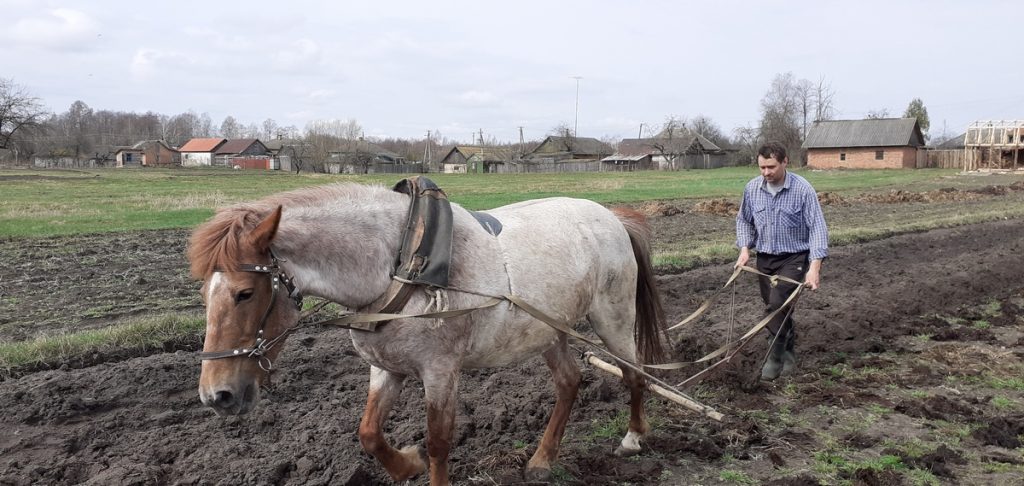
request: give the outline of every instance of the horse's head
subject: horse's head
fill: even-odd
[[[219,414],[244,414],[253,409],[258,400],[259,390],[280,350],[281,341],[299,318],[298,300],[290,298],[291,285],[280,271],[270,245],[276,235],[282,212],[280,205],[269,213],[244,207],[223,211],[196,229],[191,238],[189,252],[193,275],[203,280],[202,294],[206,309],[207,326],[202,359],[199,392],[202,403],[213,408]]]

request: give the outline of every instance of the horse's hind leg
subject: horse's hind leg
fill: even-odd
[[[386,440],[383,433],[383,424],[404,384],[405,376],[396,374],[371,366],[369,392],[365,411],[359,427],[359,437],[364,450],[374,456],[382,465],[394,481],[399,482],[413,477],[426,470],[427,466],[422,457],[422,453],[418,447],[412,446],[399,450],[394,449]]]
[[[555,460],[573,404],[577,395],[579,384],[581,380],[579,369],[573,357],[568,351],[567,336],[561,335],[559,342],[547,350],[543,355],[552,373],[556,391],[556,402],[544,434],[536,451],[528,463],[525,474],[528,480],[545,480],[550,476],[551,462]]]
[[[631,303],[628,299],[623,302],[610,298],[595,301],[588,316],[593,328],[612,353],[619,357],[635,363],[637,358],[636,346],[633,335],[633,325],[635,317]],[[624,382],[630,393],[630,418],[627,431],[615,453],[621,456],[635,455],[641,451],[640,440],[649,432],[649,426],[644,405],[644,396],[647,385],[643,376],[629,368],[616,363],[622,369]]]

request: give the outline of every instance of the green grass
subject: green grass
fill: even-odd
[[[130,320],[118,325],[73,333],[39,337],[33,340],[10,343],[0,343],[0,370],[8,370],[27,366],[66,361],[77,356],[82,356],[107,349],[151,349],[160,348],[167,342],[181,339],[185,336],[200,336],[205,328],[205,319],[199,316],[165,315]]]
[[[719,479],[726,483],[744,485],[751,485],[758,484],[758,481],[741,471],[728,470],[724,470],[719,473]]]
[[[68,171],[10,170],[0,171],[0,187],[4,196],[0,204],[0,236],[40,236],[191,227],[209,217],[217,207],[260,198],[280,191],[343,181],[391,186],[403,176],[395,174],[363,175],[296,174],[264,171],[237,171],[222,169],[100,169]],[[532,174],[430,174],[452,200],[470,209],[487,209],[524,200],[552,196],[569,196],[589,199],[603,203],[626,203],[655,200],[724,197],[737,200],[745,183],[758,173],[752,166],[710,170],[667,172]],[[805,171],[798,171],[810,180],[819,191],[856,192],[883,190],[911,185],[922,190],[949,184],[943,178],[956,173],[948,170],[906,171]]]

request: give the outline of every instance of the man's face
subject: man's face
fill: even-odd
[[[759,155],[758,158],[758,163],[761,175],[770,183],[777,184],[784,181],[786,169],[788,162],[788,157],[784,158],[782,162],[780,162],[774,158],[765,158]]]

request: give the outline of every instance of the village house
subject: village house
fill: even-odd
[[[914,168],[918,166],[918,156],[924,156],[925,139],[915,118],[890,119],[836,120],[815,122],[808,131],[803,147],[807,152],[807,167],[819,169],[849,168],[866,169],[891,168]]]
[[[599,160],[615,153],[611,146],[595,138],[566,136],[548,136],[536,148],[525,155],[524,159],[530,160],[545,159],[556,161],[569,160]]]
[[[157,167],[168,167],[181,165],[181,156],[180,152],[172,148],[162,140],[149,140],[139,142],[131,147],[118,147],[114,154],[115,167],[136,167],[140,166]]]
[[[420,165],[406,166],[405,158],[378,145],[361,138],[354,140],[345,140],[338,146],[328,152],[327,173],[355,173],[359,174],[374,173],[392,173],[421,172]]]
[[[183,166],[209,166],[213,165],[214,154],[219,147],[227,141],[225,138],[193,138],[187,142],[178,149],[181,155],[181,162]]]
[[[439,162],[439,172],[450,173],[485,173],[498,172],[498,167],[511,160],[513,156],[505,150],[489,147],[466,145],[455,145]]]
[[[265,145],[257,139],[231,139],[218,146],[214,153],[213,163],[218,166],[233,167],[244,169],[262,169],[266,170],[277,169],[272,163],[273,159]]]
[[[603,159],[604,170],[639,170],[648,169],[667,170],[720,168],[729,165],[729,151],[718,146],[700,134],[689,133],[671,138],[622,139],[616,153]]]

